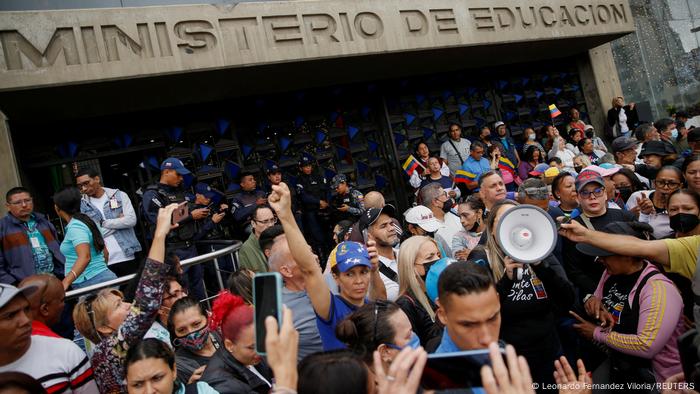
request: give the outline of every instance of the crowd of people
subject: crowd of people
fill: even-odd
[[[176,157],[164,160],[157,184],[144,187],[141,201],[135,205],[126,193],[104,186],[97,172],[87,169],[75,173],[75,184],[53,195],[54,211],[65,225],[61,237],[46,216],[34,211],[31,191],[19,186],[6,192],[7,215],[0,220],[0,391],[11,387],[21,392],[128,393],[405,393],[422,391],[421,373],[432,356],[472,350],[489,351],[491,361],[480,368],[480,380],[467,385],[490,392],[589,392],[592,384],[642,384],[646,392],[658,392],[657,383],[671,382],[675,393],[698,382],[697,353],[683,372],[681,340],[700,318],[700,275],[696,275],[700,232],[700,129],[685,129],[681,116],[640,124],[633,106],[617,97],[607,117],[614,139],[604,142],[573,108],[569,123],[525,129],[518,140],[510,135],[508,125],[499,121],[469,137],[454,123],[439,151],[431,153],[427,142],[418,142],[414,154],[419,166],[405,178],[413,205],[402,214],[379,191],[359,192],[345,174],[326,180],[307,156],[300,159],[298,183],[289,186],[277,165],[266,169],[265,188],[259,188],[254,173],[240,174],[240,190],[230,201],[203,182],[186,191],[182,181],[189,171]],[[507,254],[495,231],[502,217],[518,205],[532,205],[548,213],[561,227],[550,255],[528,265]],[[243,241],[236,263],[223,261],[226,287],[210,301],[206,290],[212,288],[209,263],[181,267],[180,261],[199,255],[196,241],[230,234]],[[282,276],[283,320],[254,321],[253,276],[270,271]],[[137,275],[128,288],[104,287],[65,302],[66,291],[104,283],[135,271]],[[146,240],[140,240],[135,229],[139,219],[147,226]],[[266,338],[256,338],[255,324],[266,324]],[[267,354],[256,353],[256,342],[265,340]]]

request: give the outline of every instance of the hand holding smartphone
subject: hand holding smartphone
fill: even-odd
[[[179,203],[177,208],[173,211],[171,222],[173,224],[177,224],[189,215],[189,210],[188,205],[186,201],[185,201],[181,203]]]
[[[261,355],[266,355],[265,342],[266,335],[265,320],[268,316],[272,316],[278,321],[278,327],[282,326],[282,302],[281,298],[282,284],[281,274],[275,272],[270,273],[264,273],[256,274],[253,279],[254,318],[256,339],[256,352]]]

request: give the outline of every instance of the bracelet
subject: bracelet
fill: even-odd
[[[593,294],[588,294],[584,297],[583,302],[584,306],[588,300],[593,297]]]
[[[70,270],[69,274],[73,274],[74,278],[77,279],[78,275],[72,270]]]

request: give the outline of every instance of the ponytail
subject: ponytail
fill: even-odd
[[[73,218],[85,224],[89,229],[92,235],[93,239],[93,246],[98,252],[102,252],[105,248],[105,244],[104,239],[101,232],[94,221],[88,216],[80,212],[71,214]]]
[[[93,238],[93,244],[96,251],[102,252],[105,246],[104,239],[98,227],[94,221],[80,211],[81,197],[80,191],[75,187],[67,187],[54,194],[53,199],[54,204],[62,211],[83,223],[89,228]]]

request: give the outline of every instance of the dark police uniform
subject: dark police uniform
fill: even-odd
[[[330,230],[328,222],[328,211],[321,212],[320,207],[320,200],[328,201],[329,190],[327,180],[322,176],[314,172],[309,175],[301,173],[298,178],[298,182],[296,186],[298,196],[302,212],[302,218],[307,237],[310,241],[312,248],[318,253],[320,258],[327,256],[330,245]]]
[[[338,194],[335,195],[332,202],[333,209],[333,223],[337,223],[342,220],[349,220],[354,222],[358,220],[364,210],[363,199],[363,194],[359,191],[347,185],[349,189],[347,193],[342,195]],[[337,210],[344,205],[346,205],[350,208],[344,212]]]
[[[265,198],[266,196],[264,191],[257,189],[250,191],[244,191],[242,190],[233,195],[231,202],[231,212],[235,221],[247,236],[251,230],[250,225],[252,215],[257,205],[256,201],[260,198]]]
[[[143,196],[143,215],[148,225],[149,237],[152,240],[156,226],[159,209],[174,203],[181,203],[187,201],[185,191],[182,187],[174,187],[161,183],[147,186]],[[178,226],[169,233],[166,239],[166,247],[174,252],[181,261],[197,256],[197,251],[194,244],[194,239],[197,230],[194,220],[191,215],[181,221]],[[206,298],[202,282],[203,269],[201,265],[196,265],[185,268],[189,288],[192,295],[199,300]],[[188,201],[189,209],[193,209],[194,205]]]

